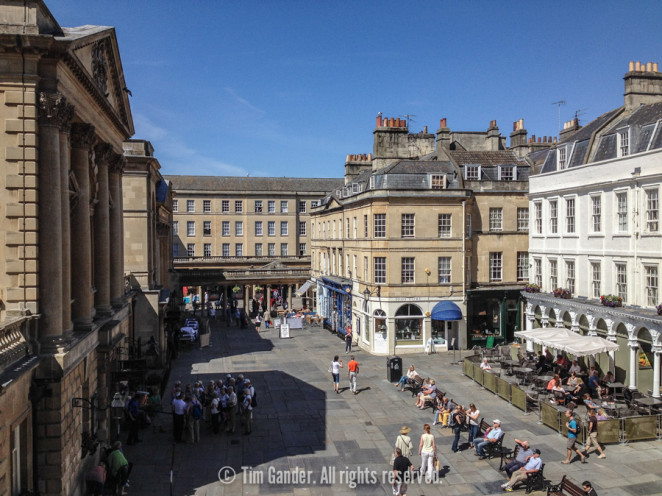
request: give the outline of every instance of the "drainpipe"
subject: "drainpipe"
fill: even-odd
[[[465,323],[468,317],[466,314],[467,303],[466,286],[466,200],[462,200],[462,284],[463,302],[465,306]],[[460,331],[458,328],[458,347],[460,350],[462,349],[460,341]],[[466,335],[466,322],[465,324],[465,337]]]

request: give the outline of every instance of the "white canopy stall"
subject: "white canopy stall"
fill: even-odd
[[[581,335],[566,328],[550,327],[524,331],[520,331],[513,333],[516,337],[557,350],[566,352],[576,357],[583,356],[594,355],[599,353],[616,351],[620,348],[617,344],[597,336],[591,336]]]

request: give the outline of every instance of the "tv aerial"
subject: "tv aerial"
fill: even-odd
[[[566,100],[560,100],[552,103],[552,105],[557,105],[558,107],[558,124],[559,134],[561,131],[561,106],[567,104]]]

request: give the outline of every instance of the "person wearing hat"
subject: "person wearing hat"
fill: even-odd
[[[483,459],[487,458],[484,450],[487,445],[491,443],[495,443],[502,437],[503,433],[501,429],[501,424],[500,420],[496,419],[493,422],[493,426],[487,429],[484,436],[483,440],[478,442],[474,441],[475,445],[476,455]]]
[[[518,453],[515,459],[505,465],[503,469],[506,473],[508,478],[512,477],[512,473],[518,470],[525,465],[529,458],[533,453],[527,440],[523,440],[515,439],[515,442],[519,447]]]
[[[505,490],[511,492],[516,484],[527,480],[528,474],[538,472],[542,465],[542,461],[540,457],[541,453],[539,449],[534,449],[532,455],[528,457],[527,464],[513,473],[509,481],[501,486]]]
[[[404,456],[408,458],[412,457],[413,451],[413,444],[411,439],[409,435],[408,435],[411,430],[408,426],[403,426],[400,430],[397,438],[395,444],[395,448],[399,448]]]

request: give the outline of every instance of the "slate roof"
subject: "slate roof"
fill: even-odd
[[[471,165],[491,166],[508,165],[529,166],[528,162],[524,159],[517,157],[513,152],[508,150],[498,151],[467,151],[451,150],[449,153],[452,159],[458,166]]]
[[[344,178],[303,178],[281,177],[248,177],[226,176],[200,176],[168,175],[163,177],[170,182],[176,192],[190,192],[194,191],[205,192],[256,192],[260,191],[275,192],[289,192],[293,191],[323,194],[342,186],[344,182]]]
[[[562,138],[559,144],[570,143],[577,142],[590,139],[594,132],[599,129],[616,116],[617,113],[623,110],[623,107],[619,107],[603,114],[575,132]]]
[[[387,166],[376,172],[376,174],[387,174],[391,173],[396,174],[417,174],[440,173],[454,173],[456,170],[452,163],[447,161],[426,161],[402,160]]]

